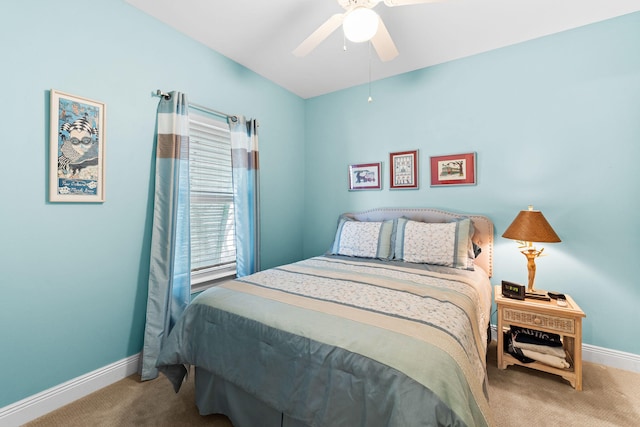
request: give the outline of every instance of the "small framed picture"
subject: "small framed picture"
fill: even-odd
[[[381,190],[381,162],[375,163],[366,163],[349,165],[349,190],[365,190],[369,189],[374,190]]]
[[[51,89],[50,95],[49,188],[49,202],[105,202],[105,149],[106,107],[103,103]]]
[[[476,185],[476,153],[437,156],[430,157],[431,165],[431,186],[468,185]]]
[[[418,153],[417,149],[412,151],[409,151],[390,153],[390,189],[418,189]]]

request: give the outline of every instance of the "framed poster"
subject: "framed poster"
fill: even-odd
[[[431,162],[431,186],[464,185],[476,185],[476,153],[461,154],[440,156],[433,156],[430,158]]]
[[[409,151],[390,153],[390,189],[418,189],[418,167],[417,150],[412,151]]]
[[[373,163],[355,164],[349,165],[349,191],[356,190],[377,189],[381,189],[381,162]]]
[[[106,110],[105,104],[82,97],[72,95],[52,89],[50,93],[50,117],[49,202],[104,202],[105,174],[105,144]]]

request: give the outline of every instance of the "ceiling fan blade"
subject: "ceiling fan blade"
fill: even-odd
[[[384,0],[384,4],[389,7],[400,6],[419,4],[428,3],[432,3],[443,2],[447,0]]]
[[[342,24],[344,18],[344,14],[334,14],[299,45],[292,53],[296,56],[301,57],[305,56],[313,50]]]
[[[379,18],[378,30],[374,36],[371,41],[380,59],[384,62],[389,61],[395,58],[399,53],[387,29],[382,20]]]

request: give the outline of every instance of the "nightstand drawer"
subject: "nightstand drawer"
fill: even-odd
[[[575,319],[536,313],[524,310],[519,310],[506,307],[503,310],[503,320],[507,322],[513,322],[528,325],[534,328],[543,328],[565,334],[575,334]]]

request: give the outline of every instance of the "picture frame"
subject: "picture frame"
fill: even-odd
[[[476,152],[471,153],[457,154],[452,155],[434,156],[430,157],[431,175],[431,186],[472,185],[476,185]]]
[[[50,94],[49,175],[49,202],[105,202],[106,104],[83,97],[51,89]]]
[[[390,165],[390,189],[418,189],[418,150],[413,150],[411,151],[406,151],[390,153],[389,163]]]
[[[349,191],[360,190],[379,190],[382,188],[381,181],[381,162],[375,163],[366,163],[349,165]]]

